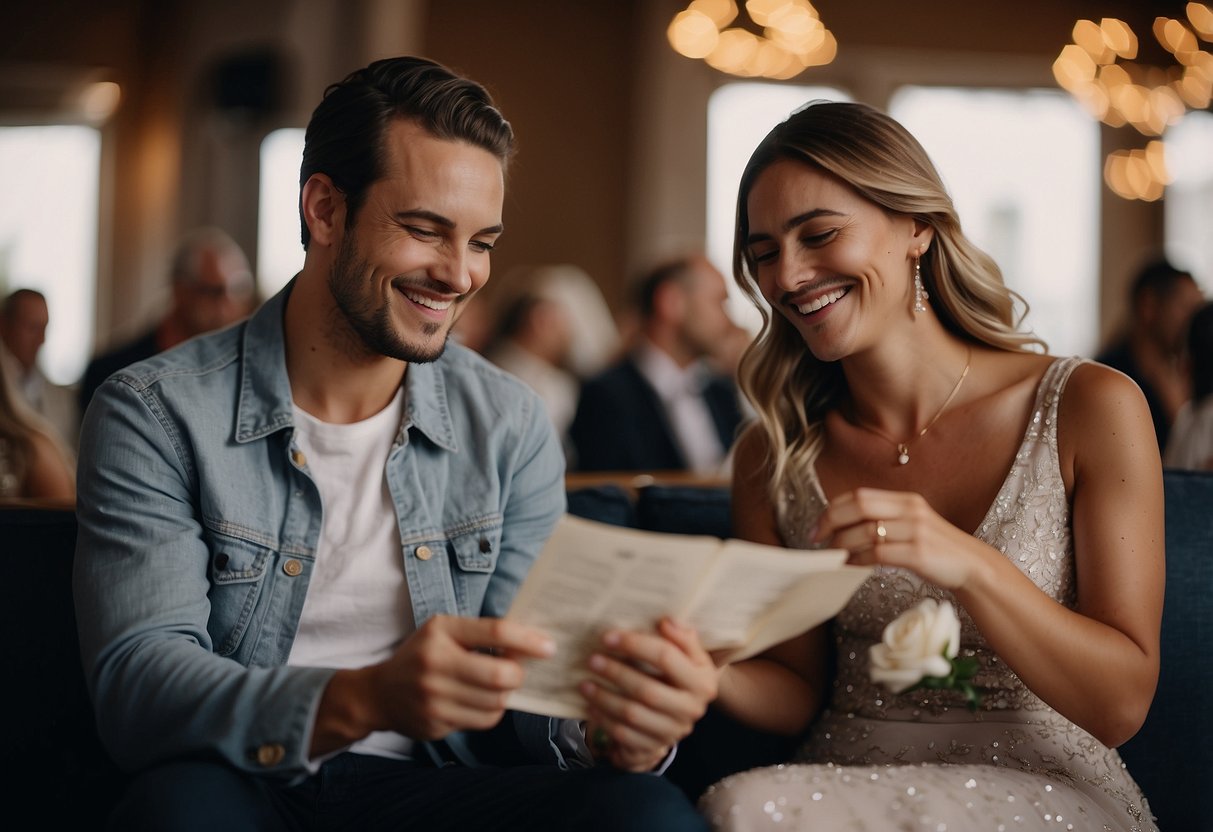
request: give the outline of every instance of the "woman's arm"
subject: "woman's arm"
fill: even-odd
[[[1120,374],[1092,363],[1079,367],[1070,378],[1059,409],[1059,454],[1071,501],[1077,598],[1074,611],[1052,600],[1000,552],[944,521],[920,495],[863,489],[835,498],[819,526],[818,538],[851,550],[853,562],[907,567],[932,583],[952,590],[992,648],[1036,695],[1109,746],[1118,746],[1134,734],[1144,720],[1157,683],[1164,576],[1164,545],[1162,471],[1148,408],[1137,386]],[[882,522],[887,537],[875,546],[877,520]]]
[[[772,733],[795,734],[803,731],[823,703],[827,677],[827,648],[825,627],[821,626],[793,639],[773,647],[756,657],[721,668],[718,684],[717,707],[730,716],[754,728]],[[750,427],[738,441],[735,452],[731,500],[734,535],[739,538],[774,545],[783,545],[777,530],[775,510],[769,495],[770,469],[767,459],[765,437],[757,427]]]

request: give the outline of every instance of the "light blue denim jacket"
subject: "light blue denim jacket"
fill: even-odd
[[[322,514],[320,497],[293,439],[292,398],[285,367],[283,319],[289,286],[247,321],[119,371],[98,390],[84,420],[78,472],[78,532],[74,586],[83,661],[101,738],[119,765],[128,770],[183,757],[220,757],[241,770],[295,779],[307,774],[312,724],[332,669],[286,666],[312,572]],[[397,511],[402,556],[417,626],[436,614],[501,616],[565,506],[563,453],[539,399],[524,385],[453,342],[437,362],[410,365],[405,376],[406,415],[387,462],[387,480]],[[519,714],[515,724],[531,759],[563,764],[555,721]],[[475,763],[464,734],[442,744],[443,755]]]

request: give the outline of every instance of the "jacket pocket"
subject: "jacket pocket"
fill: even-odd
[[[498,559],[502,530],[502,520],[495,516],[461,526],[447,533],[447,542],[457,603],[460,614],[473,616],[480,615],[483,600]]]
[[[273,548],[244,539],[208,530],[211,555],[209,567],[211,588],[208,594],[211,609],[207,627],[214,645],[215,654],[229,657],[236,652],[248,631],[264,586],[266,573],[275,556]]]

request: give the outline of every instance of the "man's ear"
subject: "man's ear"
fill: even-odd
[[[675,280],[668,280],[656,288],[653,297],[653,307],[658,316],[664,320],[671,321],[680,321],[685,314],[686,302],[686,289]]]
[[[303,216],[309,230],[312,241],[325,246],[335,246],[344,227],[345,219],[346,201],[344,195],[326,174],[312,174],[303,187],[301,194],[301,207]]]

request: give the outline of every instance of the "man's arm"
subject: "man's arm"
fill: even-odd
[[[152,395],[121,379],[101,385],[84,422],[78,470],[78,534],[73,584],[84,669],[102,740],[118,764],[128,770],[187,756],[216,756],[245,771],[288,776],[304,774],[312,719],[332,670],[290,667],[248,667],[216,654],[207,626],[211,610],[208,575],[210,556],[199,517],[200,498],[190,444]],[[264,573],[248,580],[269,582]]]

